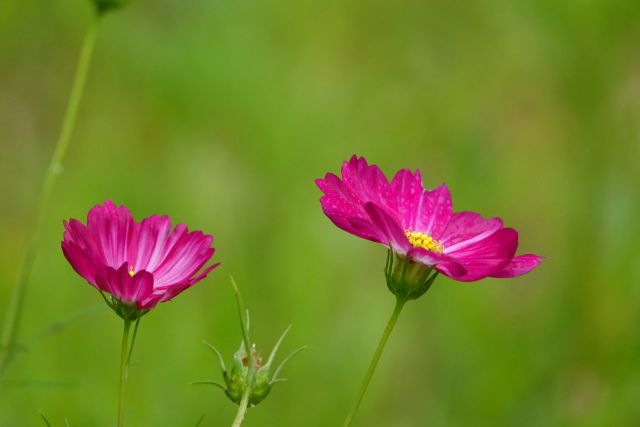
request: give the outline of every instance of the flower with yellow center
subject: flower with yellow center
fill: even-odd
[[[419,232],[417,231],[405,230],[405,234],[410,244],[414,247],[418,248],[419,247],[431,251],[439,253],[443,253],[444,248],[441,244],[426,233]]]

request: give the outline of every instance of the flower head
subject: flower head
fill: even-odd
[[[124,206],[117,207],[110,200],[92,208],[88,213],[86,226],[74,218],[64,222],[65,231],[61,245],[65,256],[75,271],[101,292],[112,296],[107,302],[122,318],[135,319],[160,303],[169,300],[207,276],[219,263],[204,267],[216,251],[210,246],[214,238],[199,231],[190,232],[184,224],[178,224],[172,230],[170,217],[153,215],[139,222],[135,221],[130,211]]]
[[[468,282],[490,277],[516,277],[528,272],[540,264],[540,257],[532,254],[516,256],[519,235],[513,228],[505,228],[500,218],[484,218],[476,213],[467,211],[453,212],[451,196],[447,187],[443,184],[431,191],[423,187],[419,171],[412,172],[406,169],[400,169],[390,182],[376,165],[369,165],[364,158],[355,156],[343,164],[340,177],[330,173],[315,182],[324,194],[320,200],[323,210],[332,222],[340,228],[359,237],[387,245],[392,253],[387,263],[387,281],[392,292],[414,299],[426,291],[437,271],[455,280]]]

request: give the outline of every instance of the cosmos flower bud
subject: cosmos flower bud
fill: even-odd
[[[132,0],[92,0],[99,14],[122,7],[129,3]]]
[[[278,376],[286,363],[295,355],[306,348],[306,346],[297,349],[287,357],[273,370],[273,364],[276,354],[290,328],[288,327],[281,336],[274,347],[266,363],[257,351],[255,344],[250,347],[251,358],[247,352],[243,342],[235,355],[230,369],[226,368],[224,361],[219,351],[209,343],[204,342],[218,356],[222,371],[224,384],[213,382],[200,382],[202,383],[216,385],[222,389],[230,400],[237,404],[241,402],[244,393],[250,386],[249,399],[249,404],[252,408],[262,401],[270,394],[272,387],[275,383],[285,381],[285,379]]]

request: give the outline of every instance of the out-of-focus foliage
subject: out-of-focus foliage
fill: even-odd
[[[200,343],[205,338],[227,355],[235,350],[240,336],[228,274],[236,276],[251,312],[258,348],[269,347],[288,323],[294,324],[283,354],[306,342],[310,349],[286,367],[283,375],[291,380],[274,390],[268,401],[248,413],[247,426],[338,426],[348,409],[394,302],[382,276],[386,249],[339,231],[322,214],[313,180],[357,152],[390,174],[401,167],[420,168],[429,187],[446,180],[454,196],[454,208],[500,216],[520,231],[521,249],[546,255],[543,265],[530,275],[514,280],[459,284],[440,276],[426,296],[406,306],[356,421],[360,426],[628,426],[640,424],[640,244],[640,1],[477,1],[469,2],[139,0],[104,19],[72,144],[55,192],[28,292],[20,337],[23,347],[0,387],[0,426],[42,426],[39,410],[55,425],[110,426],[114,422],[121,322],[69,266],[59,250],[63,218],[83,216],[91,206],[108,198],[129,206],[138,218],[159,212],[215,235],[221,267],[206,280],[143,319],[129,375],[127,416],[130,426],[191,426],[206,412],[202,426],[229,425],[236,409],[218,389],[189,386],[191,382],[220,376],[217,363]],[[37,192],[57,136],[83,33],[91,18],[92,6],[87,0],[8,0],[0,2],[0,315],[4,310],[26,246]],[[81,310],[81,317],[44,336],[40,335],[55,322]]]

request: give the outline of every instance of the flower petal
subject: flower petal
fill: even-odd
[[[384,236],[371,221],[364,208],[366,202],[375,202],[392,210],[394,209],[396,202],[386,177],[376,165],[368,165],[365,159],[354,156],[342,166],[342,179],[331,173],[326,174],[324,179],[319,179],[315,181],[324,194],[320,201],[324,212],[335,225],[350,233],[369,240],[384,243]]]
[[[118,268],[123,262],[128,261],[131,256],[128,252],[130,238],[132,238],[136,231],[136,225],[131,213],[126,207],[122,206],[118,207],[110,201],[106,201],[103,205],[96,205],[89,212],[87,219],[87,230],[88,230],[105,260],[107,265],[114,268]]]
[[[429,234],[433,239],[438,240],[446,229],[452,217],[452,200],[449,190],[445,184],[443,184],[431,191],[425,191],[421,197],[416,213],[416,222],[414,230]]]
[[[159,302],[165,302],[170,300],[185,290],[194,285],[198,282],[207,277],[208,273],[220,265],[220,263],[215,263],[205,269],[199,274],[183,283],[176,284],[169,286],[161,293],[160,297]]]
[[[154,286],[154,278],[152,274],[145,270],[141,270],[134,275],[132,279],[132,289],[129,291],[130,301],[134,302],[135,301],[138,305],[142,301],[148,297],[153,294]]]
[[[180,232],[180,237],[172,246],[171,250],[166,256],[161,265],[160,264],[154,272],[155,284],[156,288],[177,283],[185,282],[189,279],[210,259],[214,252],[211,246],[214,237],[205,234],[199,231],[189,233],[183,225],[185,232]]]
[[[131,304],[135,303],[134,296],[137,292],[134,288],[133,279],[130,274],[129,264],[126,262],[115,272],[115,277],[112,275],[113,282],[111,285],[115,293],[113,295],[117,297],[127,304]]]
[[[186,232],[186,227],[176,228],[172,235],[173,239],[170,242],[168,238],[171,230],[171,221],[168,216],[153,215],[141,221],[138,241],[136,247],[136,257],[133,265],[135,270],[145,270],[153,273],[157,267],[165,258],[168,252],[172,247],[171,243],[179,239],[181,233]]]
[[[370,219],[365,220],[360,218],[348,218],[349,223],[353,229],[352,234],[358,235],[360,237],[376,242],[385,244],[387,240],[384,234],[377,226],[372,223]]]
[[[109,266],[105,266],[97,271],[95,279],[97,287],[102,291],[106,292],[118,298],[122,297],[121,296],[119,278],[117,274],[117,270]]]
[[[372,236],[376,234],[370,232],[371,228],[375,229],[366,213],[362,204],[349,193],[341,180],[336,176],[332,174],[327,174],[324,179],[320,179],[316,180],[316,184],[325,194],[320,200],[321,206],[326,216],[338,227],[350,233],[366,239],[373,240]]]
[[[450,277],[453,276],[463,276],[466,272],[466,270],[459,261],[446,255],[427,250],[420,247],[410,249],[406,256],[428,266],[432,266],[440,272]]]
[[[396,199],[396,207],[403,230],[416,230],[416,220],[422,196],[424,192],[420,173],[418,170],[414,173],[407,169],[401,169],[395,175],[391,183],[391,187]]]
[[[396,253],[406,254],[411,247],[409,242],[400,225],[398,220],[390,216],[385,210],[374,203],[370,202],[365,204],[365,209],[369,215],[373,224],[377,226],[380,231],[385,237],[385,244],[388,244]]]
[[[526,254],[524,255],[516,256],[505,266],[499,271],[491,275],[491,277],[502,278],[508,278],[521,276],[529,272],[538,266],[541,262],[541,257],[533,254]]]
[[[341,170],[342,179],[347,190],[358,204],[361,206],[368,202],[374,202],[387,208],[395,209],[395,200],[388,181],[379,167],[373,164],[369,166],[364,158],[353,155],[349,161],[344,163]]]
[[[461,263],[468,273],[462,275],[447,275],[455,280],[464,281],[475,281],[492,275],[501,270],[509,263],[515,254],[518,243],[518,234],[514,229],[508,228],[503,228],[484,239],[471,244],[463,248],[447,254]]]
[[[96,264],[91,257],[90,252],[84,250],[74,243],[63,241],[61,245],[64,255],[76,272],[94,286],[96,286],[96,282],[95,278],[97,270]]]
[[[499,218],[492,218],[486,219],[474,212],[466,211],[454,213],[451,218],[439,241],[444,247],[444,252],[447,253],[453,252],[464,248],[488,237],[497,231],[503,228],[503,221]]]

